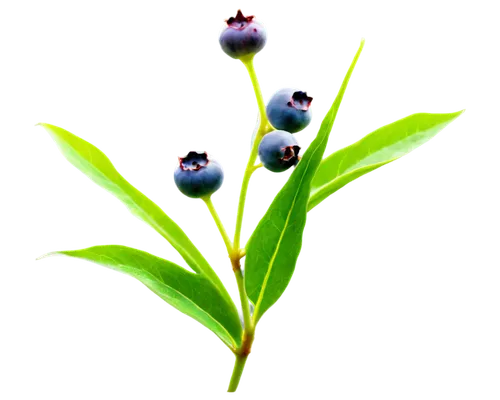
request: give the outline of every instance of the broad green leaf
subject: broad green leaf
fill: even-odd
[[[131,212],[147,223],[165,238],[181,255],[187,263],[195,272],[202,273],[216,285],[226,298],[231,299],[218,277],[205,259],[179,226],[172,220],[152,201],[129,183],[119,174],[105,154],[93,145],[63,129],[49,124],[41,123],[40,125],[44,127],[53,138],[67,160],[96,183],[113,194],[129,208]]]
[[[327,197],[355,179],[405,155],[434,137],[439,131],[460,115],[463,111],[453,113],[441,114],[420,113],[411,115],[374,131],[357,142],[334,153],[322,161],[313,180],[308,210],[312,209]]]
[[[182,312],[193,318],[217,334],[222,341],[233,350],[241,344],[242,329],[238,314],[232,302],[228,302],[210,280],[201,274],[193,273],[171,262],[139,250],[123,246],[110,245],[108,246],[97,246],[85,249],[72,251],[62,251],[50,253],[43,257],[60,254],[93,262],[124,273],[136,278],[164,300]]]
[[[245,262],[245,286],[248,297],[255,306],[253,317],[255,322],[276,302],[286,288],[292,276],[301,247],[303,230],[306,222],[307,208],[312,180],[321,162],[334,121],[349,80],[363,47],[363,40],[348,71],[337,96],[332,106],[322,123],[319,131],[315,139],[309,147],[285,185],[276,197],[249,240]]]

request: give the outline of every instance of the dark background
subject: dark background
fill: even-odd
[[[241,398],[285,398],[292,394],[315,398],[344,393],[396,396],[477,392],[479,340],[483,316],[479,310],[485,298],[475,260],[474,204],[462,182],[469,182],[473,167],[463,156],[480,133],[477,120],[465,121],[465,129],[452,129],[430,153],[418,153],[416,161],[404,162],[400,169],[386,169],[383,177],[370,178],[369,185],[358,185],[340,201],[334,201],[313,220],[313,248],[305,251],[306,272],[297,275],[297,292],[265,326],[265,344],[257,347],[257,368],[249,371],[249,391]],[[183,206],[168,189],[167,151],[193,143],[213,142],[232,160],[235,171],[240,168],[238,156],[247,146],[247,82],[239,79],[239,68],[214,55],[214,17],[232,4],[219,2],[217,6],[156,17],[157,10],[146,10],[93,16],[95,23],[66,28],[46,26],[41,43],[54,44],[71,39],[71,52],[48,54],[47,63],[31,77],[49,83],[43,95],[31,98],[32,119],[71,119],[74,127],[87,127],[100,143],[113,143],[113,156],[151,192],[160,192],[173,208]],[[128,289],[126,281],[113,281],[110,273],[87,273],[87,266],[41,265],[27,267],[39,271],[26,289],[37,305],[21,324],[38,333],[28,341],[26,353],[38,393],[67,394],[67,387],[80,393],[173,395],[185,398],[222,398],[224,357],[187,321],[177,321],[174,313],[161,313],[141,289]],[[265,87],[272,87],[272,79],[301,79],[325,103],[328,89],[335,87],[335,73],[343,71],[344,57],[351,53],[351,32],[369,31],[369,65],[361,65],[361,80],[353,83],[353,104],[345,105],[345,127],[336,131],[337,137],[357,135],[370,119],[390,119],[393,111],[406,111],[409,104],[439,104],[476,103],[470,78],[477,70],[470,17],[473,11],[412,7],[411,12],[390,8],[362,9],[360,5],[308,6],[306,2],[280,9],[259,1],[240,5],[264,8],[264,16],[272,15],[273,33],[272,57],[265,57]],[[46,137],[31,137],[32,159],[37,171],[30,183],[32,248],[70,247],[72,239],[95,238],[141,239],[154,248],[148,234],[139,233],[98,193],[91,193],[47,150]],[[215,253],[215,233],[206,233],[206,221],[199,218],[199,209],[184,210],[185,223],[193,223],[193,236]],[[258,199],[250,205],[250,214],[264,205],[264,195],[279,178],[267,176],[257,179]]]

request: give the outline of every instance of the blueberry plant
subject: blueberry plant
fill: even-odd
[[[267,40],[264,28],[251,16],[245,16],[239,10],[236,16],[229,18],[219,40],[222,50],[231,57],[242,62],[248,72],[256,97],[259,114],[258,126],[243,176],[236,218],[234,238],[230,239],[210,199],[223,183],[223,168],[205,152],[190,151],[179,159],[174,175],[175,184],[184,195],[204,200],[222,236],[237,283],[242,316],[215,271],[179,226],[152,201],[123,178],[105,155],[90,143],[57,126],[42,123],[68,160],[96,183],[109,191],[125,204],[132,212],[163,236],[180,254],[190,270],[166,260],[136,249],[117,245],[92,247],[80,250],[52,252],[46,255],[60,254],[91,261],[127,274],[137,279],[168,303],[212,330],[235,355],[235,363],[228,390],[236,391],[253,343],[257,325],[264,314],[283,294],[292,276],[300,251],[303,231],[308,213],[329,196],[353,180],[401,157],[429,140],[463,112],[440,114],[420,113],[411,115],[374,131],[355,143],[324,157],[327,141],[349,80],[364,45],[362,41],[342,83],[338,94],[326,115],[314,140],[306,151],[302,150],[293,134],[307,127],[311,119],[311,99],[305,91],[286,88],[280,90],[265,104],[253,65],[254,56],[264,48]],[[252,174],[261,167],[273,172],[283,172],[293,167],[293,172],[264,215],[246,244],[240,240],[247,191]]]

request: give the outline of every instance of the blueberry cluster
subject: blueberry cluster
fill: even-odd
[[[312,97],[308,97],[306,92],[285,88],[275,93],[267,105],[266,110],[267,117],[271,125],[278,130],[268,133],[262,140],[259,146],[259,157],[264,167],[273,172],[281,172],[286,170],[292,166],[296,165],[299,159],[298,155],[300,148],[293,134],[305,128],[309,123],[311,119],[311,115],[310,106],[312,101]]]
[[[311,120],[311,112],[310,108],[312,99],[303,91],[288,88],[284,88],[276,92],[269,101],[266,107],[266,116],[272,129],[261,140],[258,147],[258,155],[263,166],[273,172],[282,172],[298,164],[300,147],[293,134],[307,127]],[[187,196],[195,198],[209,197],[219,189],[223,181],[223,171],[220,165],[214,160],[210,159],[206,152],[199,153],[191,151],[187,156],[179,159],[179,165],[175,171],[174,176],[175,183],[181,192]],[[245,16],[239,9],[237,15],[226,20],[227,25],[220,35],[219,42],[223,51],[232,58],[246,62],[251,59],[265,47],[267,38],[265,30],[259,23],[254,20],[254,16]]]

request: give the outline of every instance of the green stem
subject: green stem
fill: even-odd
[[[257,138],[256,138],[244,175],[241,188],[238,206],[237,215],[236,226],[235,230],[234,243],[235,248],[239,249],[240,247],[241,232],[245,205],[249,182],[254,169],[252,168],[255,162],[257,156],[257,152],[253,148],[257,147]]]
[[[233,253],[233,247],[228,235],[219,217],[211,200],[210,196],[202,198],[203,202],[204,201],[208,208],[217,226],[226,246],[229,256],[232,257]]]
[[[255,94],[259,111],[260,118],[260,122],[259,131],[263,132],[268,124],[267,113],[266,115],[265,105],[259,83],[256,74],[254,67],[253,60],[253,55],[247,59],[243,59],[242,61],[246,68],[250,77]]]
[[[249,182],[252,174],[260,165],[256,166],[255,164],[257,157],[259,144],[263,136],[273,128],[269,125],[265,109],[265,105],[258,80],[255,71],[253,63],[253,55],[251,58],[242,60],[249,74],[255,94],[259,111],[260,121],[259,129],[256,134],[244,175],[239,199],[236,224],[234,240],[234,248],[239,250],[240,246],[241,232],[244,210]]]
[[[236,355],[236,359],[228,389],[228,392],[235,392],[238,386],[241,377],[243,372],[244,367],[248,357],[248,355]]]
[[[260,121],[259,128],[254,139],[249,159],[245,170],[239,199],[234,240],[232,249],[234,250],[230,254],[233,269],[238,287],[240,298],[244,322],[244,332],[241,346],[235,351],[236,359],[231,380],[229,385],[228,392],[234,392],[237,388],[247,359],[250,352],[253,341],[255,328],[252,322],[249,303],[244,284],[243,273],[242,275],[240,260],[245,254],[245,250],[241,251],[240,246],[241,231],[245,204],[248,187],[251,176],[255,170],[262,166],[262,164],[255,165],[257,157],[259,144],[263,136],[273,129],[270,125],[268,121],[265,109],[265,105],[253,64],[253,56],[250,57],[242,60],[249,74],[255,94],[259,111]]]
[[[244,283],[243,275],[241,271],[240,262],[238,259],[236,263],[233,262],[233,268],[238,287],[242,309],[244,321],[244,328],[247,333],[253,333],[253,325],[251,321],[251,316],[248,298],[247,299]]]

